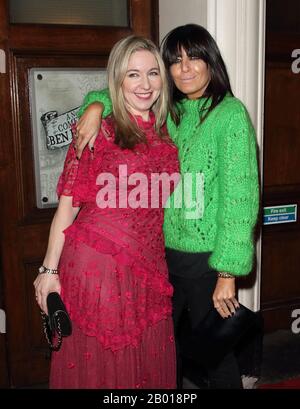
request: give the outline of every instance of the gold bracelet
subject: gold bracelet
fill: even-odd
[[[42,265],[43,266],[40,266],[38,270],[39,272],[39,274],[45,274],[43,273],[50,274],[59,274],[59,273],[58,269],[50,269]]]
[[[224,272],[218,272],[218,277],[223,278],[229,278],[231,279],[236,277],[231,274]]]

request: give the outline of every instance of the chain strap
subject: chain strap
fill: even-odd
[[[49,317],[42,310],[41,313],[43,324],[43,330],[47,341],[51,350],[57,351],[60,349],[62,342],[62,333],[61,329],[60,320],[58,316],[57,318],[57,333],[58,337],[57,342],[56,344],[52,343],[52,339],[50,338],[49,334],[51,330],[49,323]]]

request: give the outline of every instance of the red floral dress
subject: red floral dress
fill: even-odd
[[[86,148],[79,162],[76,158],[73,147],[69,148],[63,172],[58,183],[58,195],[73,196],[73,206],[80,206],[81,210],[73,224],[65,230],[65,243],[59,265],[63,299],[73,321],[73,335],[64,339],[61,350],[52,354],[50,388],[175,388],[176,373],[171,300],[172,288],[168,280],[168,273],[165,258],[163,232],[163,191],[159,188],[159,200],[152,203],[156,184],[151,182],[164,172],[171,174],[178,171],[177,150],[170,140],[159,138],[154,129],[154,117],[151,113],[149,122],[144,122],[141,117],[134,117],[147,136],[147,144],[139,143],[133,150],[122,149],[114,143],[114,131],[112,119],[103,120],[101,130],[95,142],[93,154]],[[140,208],[131,203],[143,203]],[[136,179],[137,175],[141,178],[140,186]],[[111,206],[102,205],[109,202]]]

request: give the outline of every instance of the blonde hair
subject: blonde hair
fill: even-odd
[[[113,113],[116,131],[115,143],[124,148],[133,148],[138,142],[146,142],[146,138],[143,132],[135,122],[131,121],[122,90],[122,85],[128,68],[129,60],[132,54],[141,50],[147,50],[153,54],[157,61],[162,82],[162,87],[159,98],[155,102],[152,107],[155,117],[155,130],[161,137],[161,129],[166,120],[169,106],[169,95],[167,78],[164,64],[157,47],[151,40],[132,35],[125,38],[116,43],[111,52],[109,57],[107,69],[108,73],[108,83],[113,109]]]

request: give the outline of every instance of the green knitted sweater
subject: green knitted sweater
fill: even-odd
[[[181,174],[183,179],[188,175],[189,186],[193,187],[190,191],[190,202],[185,203],[185,197],[180,208],[174,202],[174,193],[169,202],[170,207],[165,209],[164,230],[166,247],[188,252],[212,252],[209,261],[210,266],[218,271],[227,272],[237,276],[248,274],[252,268],[254,250],[253,231],[257,218],[259,199],[258,166],[257,166],[255,133],[246,109],[242,103],[236,97],[226,96],[222,102],[211,112],[202,124],[199,123],[199,112],[204,103],[205,99],[191,100],[185,99],[178,106],[181,113],[181,122],[177,128],[169,115],[167,122],[168,130],[179,151]],[[111,113],[112,108],[108,90],[90,92],[86,97],[79,113],[80,116],[89,104],[96,101],[100,101],[105,105],[104,117]],[[198,213],[194,211],[193,203],[199,202],[199,198],[203,205],[202,212]],[[184,183],[182,192],[186,192]]]

